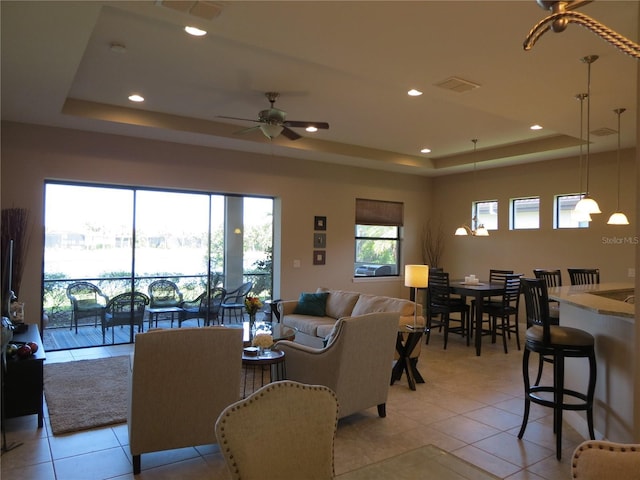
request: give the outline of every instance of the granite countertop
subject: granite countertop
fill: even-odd
[[[623,298],[634,293],[634,283],[620,282],[618,283],[604,283],[593,285],[586,285],[554,287],[548,289],[550,299],[569,304],[592,311],[599,314],[635,319],[635,305],[632,303],[627,303],[621,300]]]

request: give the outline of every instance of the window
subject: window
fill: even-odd
[[[554,204],[554,228],[560,229],[565,228],[588,228],[589,222],[585,220],[577,219],[574,213],[575,206],[581,198],[581,194],[569,194],[567,195],[559,195],[555,197]]]
[[[477,218],[477,224],[472,227],[476,229],[478,225],[484,225],[487,230],[498,230],[498,203],[495,199],[494,201],[482,201],[473,203],[473,207],[472,217]]]
[[[527,229],[539,229],[539,213],[540,201],[539,197],[530,197],[528,198],[511,199],[511,206],[510,227],[512,230]]]
[[[361,199],[356,199],[355,253],[354,276],[360,277],[371,276],[398,276],[400,257],[400,229],[403,224],[403,204],[398,202],[390,202]]]

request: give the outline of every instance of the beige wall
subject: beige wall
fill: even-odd
[[[430,209],[428,200],[431,181],[421,177],[332,165],[323,163],[212,149],[124,137],[9,123],[2,123],[2,207],[24,207],[30,210],[34,227],[20,298],[34,314],[40,303],[40,285],[43,245],[43,184],[46,179],[52,179],[122,185],[147,186],[212,192],[260,195],[276,197],[283,221],[277,238],[281,254],[279,281],[274,295],[284,298],[296,298],[302,290],[315,290],[319,285],[408,298],[409,292],[399,279],[353,283],[353,240],[356,197],[405,202],[405,223],[402,261],[409,263],[422,263],[418,238]],[[324,266],[312,266],[313,236],[313,220],[316,215],[327,216],[327,260]],[[293,268],[294,260],[300,260],[300,268]]]
[[[606,224],[609,216],[616,208],[616,158],[615,152],[590,156],[590,193],[598,202],[603,213],[595,216],[588,229],[553,229],[553,203],[555,195],[576,193],[580,189],[579,176],[579,159],[575,157],[502,168],[476,171],[476,183],[472,172],[435,179],[433,193],[434,214],[443,216],[446,231],[452,233],[460,223],[470,223],[472,200],[498,200],[498,231],[491,231],[489,237],[463,237],[449,236],[443,267],[455,277],[473,273],[482,278],[487,276],[490,268],[508,268],[532,277],[532,268],[559,268],[563,270],[563,282],[569,284],[567,267],[596,267],[601,269],[601,281],[634,281],[629,276],[629,269],[635,269],[636,233],[635,221],[628,226],[610,226]],[[527,196],[540,196],[540,230],[509,231],[509,199]],[[622,154],[621,208],[631,220],[636,216],[634,150],[624,150]]]

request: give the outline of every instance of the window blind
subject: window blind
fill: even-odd
[[[403,203],[365,199],[356,199],[356,224],[361,225],[370,225],[403,226]]]

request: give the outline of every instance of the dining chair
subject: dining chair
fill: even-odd
[[[444,322],[441,314],[435,313],[431,311],[430,306],[430,297],[428,287],[425,289],[425,301],[424,308],[426,320],[425,333],[425,344],[429,344],[430,337],[432,329],[437,328],[440,333],[444,326]],[[429,269],[429,276],[433,272],[443,272],[443,268],[435,267]]]
[[[520,282],[521,274],[504,274],[504,292],[500,302],[492,301],[483,306],[483,310],[488,316],[491,321],[492,339],[494,342],[497,335],[503,336],[503,344],[504,352],[508,354],[507,342],[507,338],[511,338],[512,332],[515,336],[518,350],[520,350],[519,327],[518,317],[520,294]],[[514,316],[514,322],[509,321]]]
[[[514,274],[514,270],[498,269],[490,269],[489,274],[489,283],[501,284],[504,283],[504,279],[506,275]],[[491,297],[483,299],[483,312],[485,312],[487,307],[493,306],[497,308],[502,304],[502,297]],[[492,323],[489,318],[487,321],[487,328],[481,328],[482,335],[492,335],[492,341],[495,342],[495,335],[492,327]],[[471,299],[470,324],[474,326],[476,310],[476,299]],[[471,337],[473,334],[473,329],[471,329]],[[483,324],[485,321],[483,318]]]
[[[562,448],[562,415],[564,410],[577,411],[581,410],[586,412],[588,430],[590,438],[594,440],[593,406],[597,372],[594,337],[584,330],[556,325],[551,325],[549,317],[547,285],[544,280],[533,278],[520,278],[521,285],[526,306],[527,324],[531,325],[526,331],[523,359],[523,375],[525,394],[525,405],[522,424],[517,438],[522,438],[526,429],[531,402],[553,409],[554,432],[556,436],[556,457],[560,461]],[[564,368],[565,358],[586,358],[589,363],[587,392],[580,392],[566,388],[564,382]],[[529,360],[531,352],[552,357],[554,364],[552,385],[530,385]]]
[[[237,480],[260,480],[264,478],[322,480],[331,480],[335,477],[334,458],[334,444],[338,421],[338,401],[334,392],[326,386],[305,384],[293,381],[279,381],[264,386],[245,399],[230,405],[221,412],[215,424],[215,434],[232,479]]]
[[[428,285],[429,297],[429,312],[427,316],[441,315],[444,331],[444,349],[447,349],[448,337],[449,332],[458,333],[467,338],[467,347],[470,343],[469,305],[467,305],[464,299],[460,297],[452,297],[450,288],[449,273],[436,271],[430,272]],[[457,318],[451,317],[451,313],[459,313],[461,317]],[[459,326],[451,327],[451,321],[459,322]]]
[[[567,268],[570,278],[571,285],[600,284],[600,274],[599,269],[595,268]]]
[[[544,280],[547,286],[547,288],[560,287],[562,286],[562,279],[561,270],[557,269],[553,270],[539,269],[534,269],[533,272],[536,278]],[[550,316],[552,320],[555,319],[557,325],[559,322],[559,301],[551,300],[549,305],[550,309]]]

